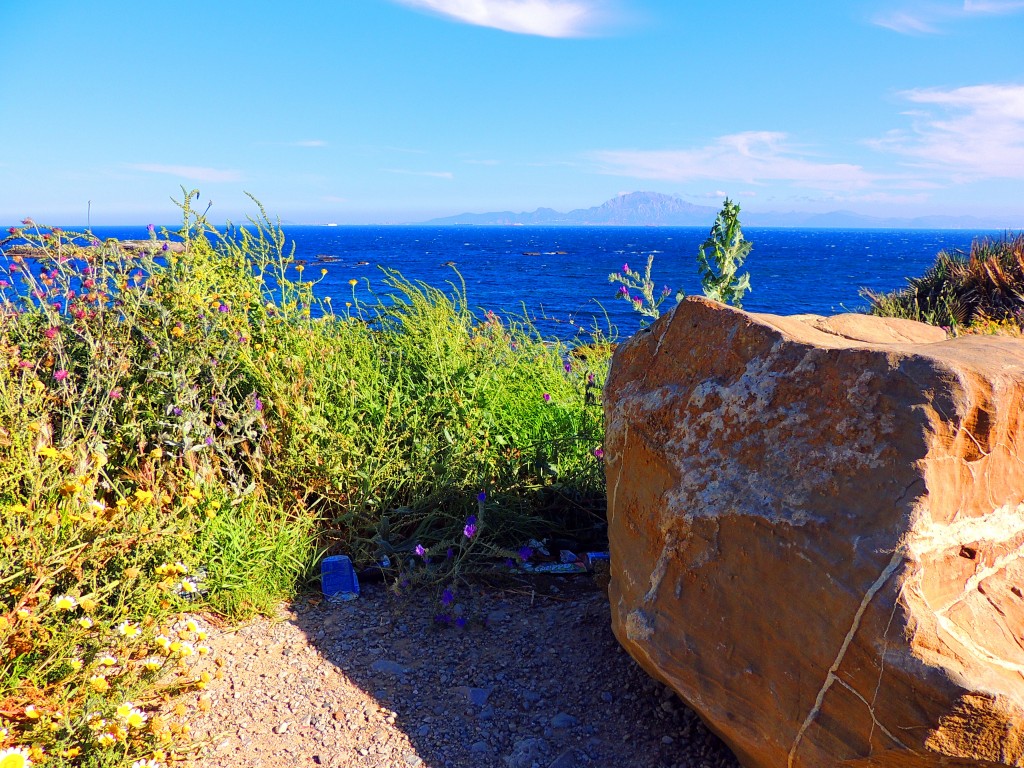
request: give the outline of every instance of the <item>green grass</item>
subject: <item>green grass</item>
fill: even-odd
[[[182,253],[163,250],[167,232],[142,251],[28,224],[11,234],[37,245],[38,265],[15,256],[0,263],[0,470],[0,748],[44,750],[50,765],[119,765],[145,757],[163,760],[188,742],[183,722],[155,715],[164,698],[206,685],[180,644],[202,640],[181,621],[185,612],[216,612],[233,619],[268,610],[303,587],[324,552],[346,552],[361,566],[389,557],[399,579],[418,545],[439,556],[431,578],[447,585],[473,569],[489,568],[529,538],[600,523],[604,473],[595,452],[603,439],[599,398],[611,346],[598,337],[592,347],[576,350],[539,336],[529,324],[473,311],[458,277],[446,290],[408,281],[396,272],[381,273],[380,285],[356,284],[344,308],[316,298],[316,284],[292,258],[282,233],[262,211],[244,227],[219,232],[191,207],[191,193],[183,200]],[[129,700],[149,719],[135,728],[117,708]],[[462,534],[470,514],[476,517],[474,537]]]

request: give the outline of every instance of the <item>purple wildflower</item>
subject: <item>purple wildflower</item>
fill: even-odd
[[[596,447],[593,452],[594,456],[599,459],[603,459],[604,453],[603,449],[600,447]]]
[[[149,224],[148,226],[147,224],[147,230],[151,233],[155,232],[155,227],[153,224]]]
[[[183,412],[181,408],[176,406],[172,409],[172,411],[173,415],[177,416],[181,416]]]
[[[263,409],[263,403],[258,396],[254,394],[254,407],[257,412],[261,412]]]
[[[519,548],[517,553],[520,560],[524,562],[528,560],[532,557],[534,553],[532,548],[528,546],[523,546]]]
[[[166,252],[167,251],[169,250],[169,247],[167,243],[165,242],[162,246],[162,250]]]
[[[214,438],[211,436],[207,436],[205,439],[205,444],[208,446],[212,446],[214,443]]]
[[[68,377],[69,373],[66,369],[60,369],[54,372],[53,377],[56,381],[63,381]]]
[[[230,307],[226,304],[221,303],[218,308],[218,311],[222,313],[226,313],[230,312]]]
[[[486,492],[481,491],[477,496],[477,500],[480,502],[484,502],[486,500],[487,496]]]
[[[622,269],[623,273],[627,273],[630,271],[628,263],[624,263]]]
[[[618,292],[624,296],[628,296],[628,289],[625,285],[621,285]]]
[[[567,360],[564,364],[564,369],[567,373],[571,372],[572,368],[571,362]]]
[[[417,544],[414,550],[415,554],[420,557],[425,557],[426,553],[426,549],[420,544]]]
[[[544,393],[542,397],[545,403],[549,403],[551,400],[551,395],[548,393]]]
[[[467,621],[465,617],[459,616],[455,621],[456,626],[460,628],[465,628]]]
[[[463,533],[466,538],[472,539],[478,529],[475,523],[467,523],[464,527]]]
[[[453,558],[454,552],[452,547],[448,547],[446,553],[446,558],[447,560],[451,560]]]
[[[454,601],[454,594],[450,588],[445,588],[443,592],[441,597],[441,601],[443,605],[451,605]]]

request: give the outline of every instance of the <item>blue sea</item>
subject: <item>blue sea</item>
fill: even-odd
[[[329,271],[318,287],[320,296],[331,296],[336,309],[351,297],[350,278],[360,279],[359,292],[365,292],[364,277],[378,290],[383,290],[381,267],[399,270],[407,278],[447,289],[449,282],[465,281],[468,303],[474,309],[529,315],[541,332],[570,340],[595,326],[625,337],[639,328],[640,317],[617,295],[607,276],[627,265],[641,273],[649,255],[654,254],[653,279],[675,292],[701,293],[695,255],[708,234],[708,227],[447,227],[409,226],[285,226],[285,234],[295,245],[295,257],[307,263],[306,276],[318,278],[322,267]],[[744,234],[754,247],[743,268],[750,272],[752,291],[744,298],[743,308],[756,312],[830,314],[864,308],[860,290],[887,291],[903,286],[907,277],[920,275],[942,250],[967,250],[975,237],[1001,237],[1001,232],[954,230],[867,230],[744,228]],[[145,227],[93,227],[96,236],[147,239]]]

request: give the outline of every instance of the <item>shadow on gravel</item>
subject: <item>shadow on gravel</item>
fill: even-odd
[[[379,584],[366,585],[359,600],[341,604],[295,605],[294,622],[322,656],[369,697],[332,712],[328,703],[309,723],[323,740],[319,763],[328,766],[459,768],[490,765],[500,768],[670,768],[731,768],[739,765],[729,751],[670,690],[648,677],[620,647],[611,632],[606,593],[587,576],[546,577],[513,585],[465,588],[455,596],[456,608],[469,618],[466,628],[435,623],[436,605],[423,593],[410,599],[396,597]],[[362,733],[358,741],[346,736]]]

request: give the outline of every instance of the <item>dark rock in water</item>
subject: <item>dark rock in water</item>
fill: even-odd
[[[906,321],[855,315],[786,317],[745,313],[701,298],[690,298],[617,349],[604,394],[613,630],[620,642],[652,676],[667,683],[723,738],[747,768],[1024,766],[1024,461],[1024,340],[975,336],[946,340],[939,329]]]

